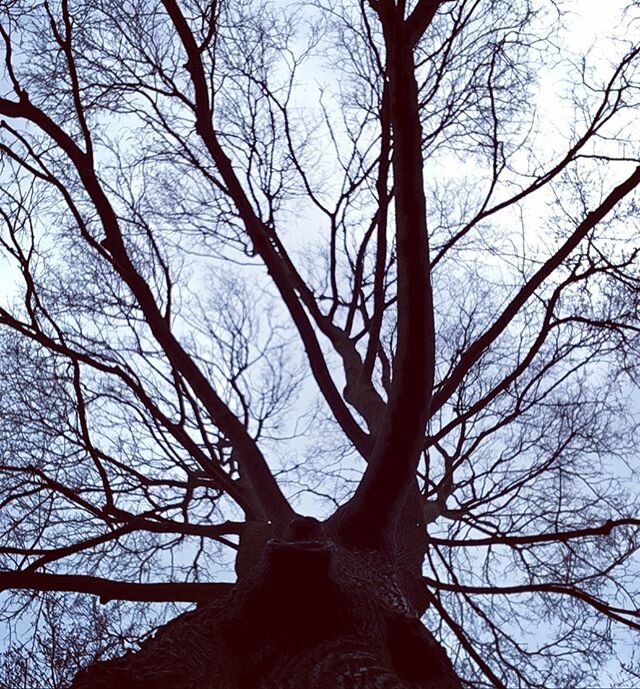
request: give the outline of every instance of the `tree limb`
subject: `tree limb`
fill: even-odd
[[[640,184],[640,165],[626,180],[613,189],[610,193],[595,210],[589,213],[554,255],[549,258],[524,285],[486,332],[470,345],[449,377],[434,396],[432,404],[432,414],[440,409],[447,401],[472,367],[487,349],[509,325],[517,313],[543,283],[568,257],[595,226],[626,196]]]
[[[202,602],[218,599],[228,595],[234,584],[220,582],[204,583],[146,583],[118,582],[98,577],[81,575],[65,575],[38,573],[10,572],[0,572],[0,591],[10,589],[26,589],[42,591],[65,591],[83,593],[99,596],[102,604],[114,600],[145,601],[154,602]]]

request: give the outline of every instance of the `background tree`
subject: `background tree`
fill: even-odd
[[[563,4],[472,0],[347,2],[338,7],[289,3],[124,0],[120,2],[1,2],[4,57],[1,100],[2,252],[5,295],[0,310],[2,365],[0,429],[0,576],[6,620],[31,620],[37,633],[77,637],[49,591],[95,594],[103,600],[199,602],[199,608],[178,618],[126,659],[96,666],[74,686],[122,686],[124,676],[142,686],[282,686],[283,675],[315,687],[351,677],[349,686],[460,686],[435,638],[446,647],[460,681],[471,686],[588,686],[596,681],[638,682],[629,640],[638,627],[637,403],[640,283],[637,234],[638,136],[634,120],[638,99],[638,3],[620,9],[616,33],[579,57],[570,43],[577,21]],[[52,686],[64,686],[79,666],[131,647],[131,632],[106,633],[117,616],[78,597],[88,648],[45,657]],[[124,626],[148,630],[155,608],[149,604],[116,607]],[[30,649],[15,646],[4,656],[6,682],[22,681]],[[177,611],[171,607],[158,610],[155,625]],[[230,567],[239,584],[229,592]],[[311,512],[324,521],[295,519]]]

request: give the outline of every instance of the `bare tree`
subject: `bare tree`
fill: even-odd
[[[638,628],[637,404],[640,286],[637,233],[639,54],[637,2],[620,12],[618,36],[581,55],[565,45],[577,19],[561,3],[495,0],[391,0],[322,4],[170,0],[6,0],[0,3],[4,61],[0,102],[1,248],[6,292],[0,307],[2,362],[0,426],[0,579],[6,620],[38,610],[35,647],[15,646],[4,658],[5,682],[21,682],[34,649],[57,689],[79,670],[72,687],[203,688],[588,686],[609,676],[632,683],[638,672],[624,646]],[[197,604],[120,658],[98,662],[131,648],[131,626],[148,631],[140,615],[162,602]],[[105,632],[117,619],[110,601],[139,601],[121,620],[127,634]],[[71,593],[100,596],[101,610]],[[81,603],[59,607],[54,590]]]

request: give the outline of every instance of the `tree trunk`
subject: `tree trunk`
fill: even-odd
[[[310,518],[297,518],[290,523],[282,538],[267,541],[259,564],[239,578],[237,585],[223,599],[206,604],[173,620],[142,646],[139,652],[93,666],[76,676],[72,689],[457,689],[461,685],[444,651],[416,616],[391,559],[381,552],[350,549],[328,537],[319,522]]]

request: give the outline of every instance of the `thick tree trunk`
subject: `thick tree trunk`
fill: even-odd
[[[390,559],[379,552],[347,548],[326,537],[321,524],[310,518],[297,518],[290,524],[282,538],[267,541],[260,563],[240,578],[237,585],[224,599],[204,605],[166,625],[136,653],[88,668],[76,677],[72,689],[456,689],[461,686],[444,651],[418,619]]]

